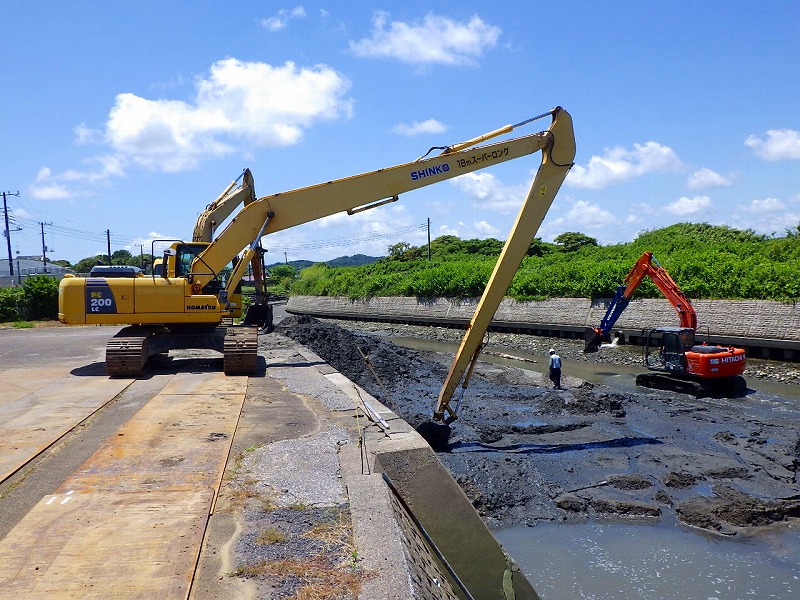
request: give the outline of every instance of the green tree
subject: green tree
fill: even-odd
[[[107,263],[107,257],[103,255],[95,255],[97,256],[83,258],[75,264],[73,268],[76,273],[89,273],[92,267],[99,265],[103,265]]]
[[[551,252],[555,249],[554,245],[544,242],[538,237],[533,239],[527,252],[527,256],[535,256],[540,257]]]
[[[388,246],[387,250],[390,259],[395,260],[401,260],[405,257],[403,255],[412,247],[410,243],[406,242],[398,242],[398,243]]]
[[[131,266],[140,264],[138,259],[134,260],[132,253],[127,250],[121,249],[113,252],[111,256],[111,261],[112,265],[127,265]]]
[[[598,246],[598,243],[596,239],[578,232],[566,232],[561,234],[554,239],[555,243],[559,245],[562,252],[573,252],[585,246]]]
[[[27,278],[23,284],[22,293],[22,305],[24,317],[30,320],[41,320],[56,319],[58,315],[58,293],[59,281],[46,275],[35,275]]]
[[[22,302],[22,289],[15,287],[8,287],[4,288],[0,288],[0,322],[8,322],[20,319],[19,309]]]
[[[279,264],[270,268],[269,270],[271,278],[278,279],[286,278],[295,279],[297,276],[297,271],[294,266],[286,264]]]

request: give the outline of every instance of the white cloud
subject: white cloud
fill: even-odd
[[[501,32],[500,28],[489,25],[475,14],[468,22],[459,22],[429,13],[419,22],[409,24],[401,21],[393,21],[387,25],[388,13],[375,12],[371,37],[349,42],[350,49],[356,56],[367,57],[394,58],[407,63],[417,64],[434,63],[450,65],[474,65],[485,50],[495,46]]]
[[[150,231],[147,236],[135,238],[129,245],[124,247],[135,257],[141,252],[148,254],[152,254],[157,257],[167,248],[173,243],[172,240],[178,239],[176,235],[163,234],[155,231]],[[165,240],[163,241],[155,241],[157,240]]]
[[[171,100],[149,100],[127,93],[118,95],[106,127],[106,141],[118,152],[144,166],[165,171],[178,171],[193,168],[204,158],[228,154],[233,151],[232,142],[237,141],[257,147],[292,145],[301,138],[304,130],[316,121],[333,119],[351,114],[351,100],[344,97],[349,88],[349,82],[330,67],[319,65],[312,68],[299,68],[290,61],[279,67],[257,62],[244,62],[229,57],[212,65],[209,76],[196,82],[197,94],[194,103]]]
[[[496,211],[502,214],[507,214],[518,211],[528,192],[528,188],[520,186],[505,186],[492,173],[484,172],[479,173],[468,173],[452,180],[452,184],[472,196],[474,200],[478,201],[482,209]]]
[[[508,233],[500,230],[486,221],[482,220],[469,223],[459,221],[454,225],[445,224],[438,227],[438,236],[448,235],[459,237],[463,239],[485,239],[491,237],[498,239],[505,239]]]
[[[631,151],[620,146],[606,150],[603,156],[592,156],[586,168],[580,165],[574,166],[567,177],[565,183],[576,188],[589,189],[600,189],[651,173],[677,171],[682,167],[682,163],[673,150],[652,140],[642,145],[636,143]]]
[[[112,177],[119,177],[124,175],[123,160],[119,157],[111,155],[103,155],[90,158],[84,161],[87,166],[86,170],[68,170],[55,174],[47,167],[40,169],[33,184],[29,185],[29,192],[33,198],[45,200],[62,200],[74,198],[86,194],[85,189],[104,184]]]
[[[74,130],[77,144],[79,145],[102,142],[102,135],[96,130],[90,128],[84,123],[80,123]]]
[[[726,177],[710,169],[704,167],[690,175],[687,181],[687,185],[688,189],[703,189],[713,187],[727,186],[731,185],[735,177],[731,174]]]
[[[762,200],[756,199],[753,200],[748,204],[742,207],[744,210],[757,213],[782,211],[788,208],[786,204],[777,198],[767,198]]]
[[[563,231],[574,230],[591,230],[615,223],[617,219],[612,213],[602,208],[599,205],[580,200],[575,202],[567,212],[563,216],[556,219],[551,223],[551,228],[555,227]]]
[[[666,206],[665,209],[669,213],[680,216],[695,214],[711,207],[712,203],[711,199],[707,196],[696,196],[693,198],[684,197]]]
[[[753,135],[749,136],[744,143],[748,147],[752,148],[756,155],[768,161],[774,161],[794,159],[800,159],[800,132],[789,129],[781,129],[779,130],[768,130],[766,133],[766,139],[762,139]]]
[[[31,196],[42,199],[65,199],[89,193],[90,187],[107,183],[110,178],[124,176],[127,167],[133,164],[161,171],[172,172],[194,168],[204,159],[259,147],[292,145],[300,141],[305,130],[316,122],[351,116],[352,100],[346,96],[351,83],[330,67],[323,65],[300,68],[291,62],[278,66],[229,58],[213,63],[208,75],[195,81],[196,95],[192,101],[174,100],[151,100],[128,93],[118,94],[103,131],[92,130],[83,123],[75,129],[77,143],[102,142],[112,148],[113,154],[97,156],[84,161],[90,166],[84,171],[69,170],[54,175],[49,168],[42,169],[31,187]]]
[[[445,125],[435,119],[431,118],[421,122],[415,122],[410,125],[402,123],[395,126],[392,131],[397,134],[411,137],[422,134],[436,134],[445,132],[447,128]]]
[[[303,6],[298,6],[290,10],[286,9],[280,9],[275,16],[262,19],[261,24],[268,32],[276,32],[284,29],[287,27],[289,20],[303,18],[306,16],[305,10]]]

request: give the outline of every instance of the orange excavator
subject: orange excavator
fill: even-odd
[[[621,314],[628,305],[633,294],[645,277],[649,277],[676,310],[680,320],[680,327],[660,327],[648,331],[644,349],[644,365],[653,372],[637,375],[636,384],[645,387],[665,389],[699,396],[725,394],[742,394],[746,389],[746,383],[742,375],[746,365],[745,349],[702,343],[698,344],[696,339],[697,317],[694,307],[669,274],[653,256],[653,252],[645,252],[626,276],[616,292],[599,327],[588,327],[584,335],[585,343],[584,352],[596,352],[602,343],[609,341],[610,332]]]

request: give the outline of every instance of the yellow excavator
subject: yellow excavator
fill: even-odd
[[[127,325],[106,344],[106,370],[110,377],[137,377],[143,372],[147,358],[173,349],[204,348],[222,352],[225,374],[255,374],[258,369],[257,346],[259,331],[272,327],[272,313],[265,294],[257,294],[242,324],[232,324],[242,309],[237,291],[250,264],[256,281],[263,282],[261,239],[270,234],[342,212],[350,215],[397,201],[400,194],[541,151],[541,163],[454,360],[434,411],[435,419],[453,421],[457,413],[449,404],[459,383],[466,388],[486,330],[575,158],[575,143],[571,115],[559,106],[541,115],[450,146],[434,148],[416,161],[256,199],[252,176],[245,169],[238,189],[235,182],[198,218],[192,242],[174,241],[164,253],[158,273],[148,276],[123,269],[95,277],[64,277],[59,288],[59,320],[68,324]],[[482,145],[489,140],[509,133],[516,128],[549,115],[552,121],[546,131]],[[215,238],[215,230],[241,203],[241,208]],[[433,150],[442,150],[438,155],[427,157]]]

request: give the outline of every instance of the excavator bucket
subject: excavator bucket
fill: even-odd
[[[585,353],[597,352],[603,340],[603,334],[599,328],[587,327],[584,332],[584,337],[585,345],[583,351]]]

